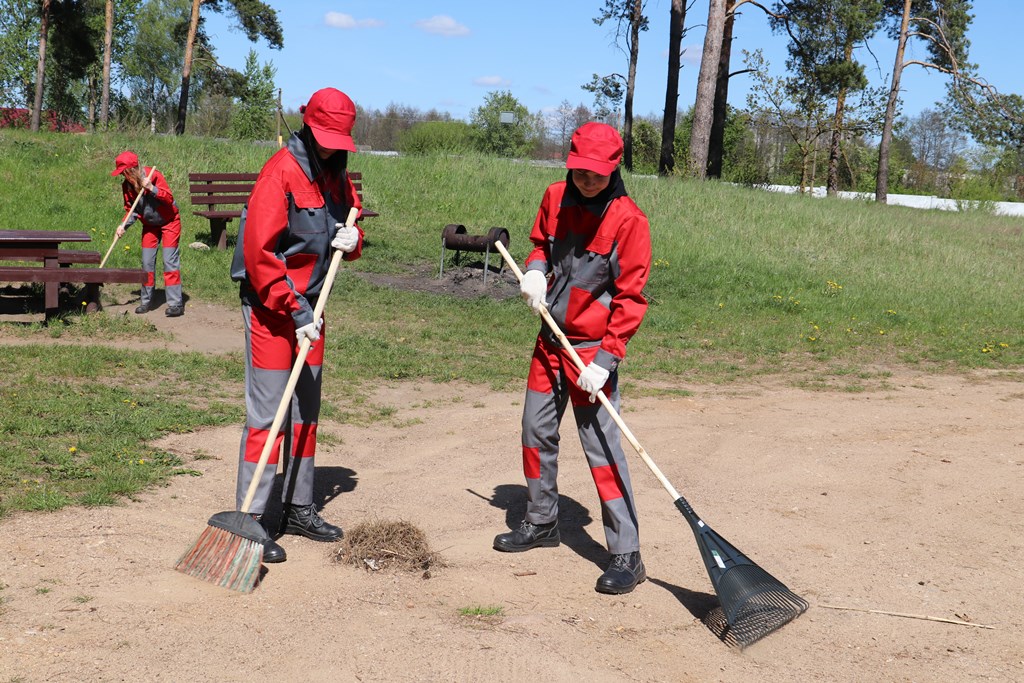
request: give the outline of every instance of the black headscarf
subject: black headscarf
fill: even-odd
[[[567,171],[566,182],[566,194],[573,203],[586,207],[600,213],[608,203],[614,199],[623,196],[628,196],[619,170],[617,167],[611,174],[608,186],[594,197],[588,198],[582,195],[572,179],[572,170]]]
[[[347,160],[348,152],[344,150],[337,150],[325,160],[319,157],[313,133],[309,126],[304,123],[299,135],[306,149],[307,156],[310,161],[310,167],[314,174],[314,178],[322,173],[340,177],[347,168]]]

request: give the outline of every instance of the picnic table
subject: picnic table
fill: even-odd
[[[91,242],[88,232],[76,231],[29,230],[0,230],[0,261],[26,262],[34,265],[0,266],[0,281],[13,282],[44,282],[44,300],[46,320],[54,317],[59,311],[59,295],[61,283],[86,283],[89,287],[89,310],[99,310],[99,286],[106,282],[145,283],[145,272],[139,269],[76,267],[76,264],[99,264],[99,252],[76,249],[61,249],[63,244]]]

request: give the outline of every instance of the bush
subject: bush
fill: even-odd
[[[462,121],[429,121],[416,124],[400,134],[398,142],[399,151],[406,154],[417,155],[425,155],[437,153],[448,153],[461,154],[473,150],[472,126]]]
[[[76,133],[85,132],[85,127],[75,122],[61,118],[56,111],[42,111],[40,119],[40,128],[54,132],[71,132]],[[0,108],[0,128],[20,128],[29,129],[31,121],[31,114],[28,108]]]

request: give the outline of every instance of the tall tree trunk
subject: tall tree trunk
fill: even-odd
[[[910,15],[912,0],[904,0],[904,8],[902,17],[891,87],[885,113],[883,129],[879,147],[879,155],[877,168],[875,200],[880,203],[887,204],[888,188],[889,152],[892,135],[896,105],[899,94],[899,87],[903,66],[903,60],[908,35]]]
[[[838,175],[842,136],[844,128],[845,102],[848,92],[848,87],[842,87],[837,95],[830,146],[826,190],[828,196],[833,197],[837,195],[839,182]],[[853,43],[850,39],[844,47],[844,57],[847,64],[852,60]]]
[[[112,43],[113,17],[113,0],[106,0],[105,7],[105,20],[104,51],[102,75],[102,90],[99,118],[101,130],[107,131],[108,126],[110,91],[110,78]]]
[[[183,71],[175,134],[180,135],[184,134],[187,112],[191,69],[193,57],[193,51],[199,19],[201,0],[193,0],[189,27],[185,49]]]
[[[663,176],[672,174],[675,166],[675,153],[674,146],[676,126],[681,43],[685,18],[685,6],[683,0],[672,0],[670,14],[667,83],[658,174]]]
[[[735,17],[734,10],[736,0],[728,0],[718,69],[709,144],[708,176],[716,178],[721,178],[724,155],[724,135],[727,112],[727,102],[730,64],[731,60],[731,44]]]
[[[716,83],[724,30],[726,0],[710,0],[707,26],[699,75],[687,170],[689,175],[699,179],[706,179],[710,132],[712,121]]]
[[[627,171],[633,171],[632,155],[633,151],[632,125],[633,121],[633,104],[639,48],[640,23],[642,16],[642,0],[631,0],[630,31],[630,52],[627,83],[624,110],[624,123],[623,130],[624,144],[623,164]]]
[[[33,132],[39,132],[44,88],[46,52],[51,0],[42,0],[41,13],[41,23],[36,77],[34,103],[31,117],[30,128]]]
[[[97,103],[96,92],[96,80],[95,76],[90,74],[87,78],[87,119],[88,127],[90,132],[95,132],[97,120],[96,117],[96,107]]]
[[[841,146],[841,140],[843,132],[845,103],[848,88],[842,87],[838,93],[831,137],[827,176],[827,195],[833,197],[837,195],[839,182],[838,175]]]

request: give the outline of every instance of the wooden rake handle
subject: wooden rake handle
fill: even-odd
[[[247,513],[252,502],[287,412],[300,374],[312,343],[308,337],[304,337],[300,344],[298,353],[259,459],[240,511]],[[335,250],[322,288],[313,313],[314,322],[320,319],[323,313],[327,299],[333,286],[337,271],[342,260],[343,252]],[[352,226],[358,214],[358,209],[352,207],[345,222],[346,227]]]
[[[598,391],[597,397],[602,405],[620,429],[623,434],[647,466],[657,478],[674,500],[680,499],[680,495],[656,465],[636,438],[615,409],[603,391]],[[542,302],[540,315],[570,356],[577,367],[582,372],[586,367],[576,351],[547,310],[546,306]],[[495,245],[509,267],[515,274],[518,280],[522,280],[523,275],[520,269],[504,246],[500,241],[495,241]]]
[[[117,230],[122,229],[134,211],[140,199],[144,192],[144,188],[138,192],[130,208],[115,231],[114,238],[104,257],[101,261],[99,267],[102,268],[105,264],[118,240]],[[146,177],[146,181],[151,181],[156,169],[154,165]]]

